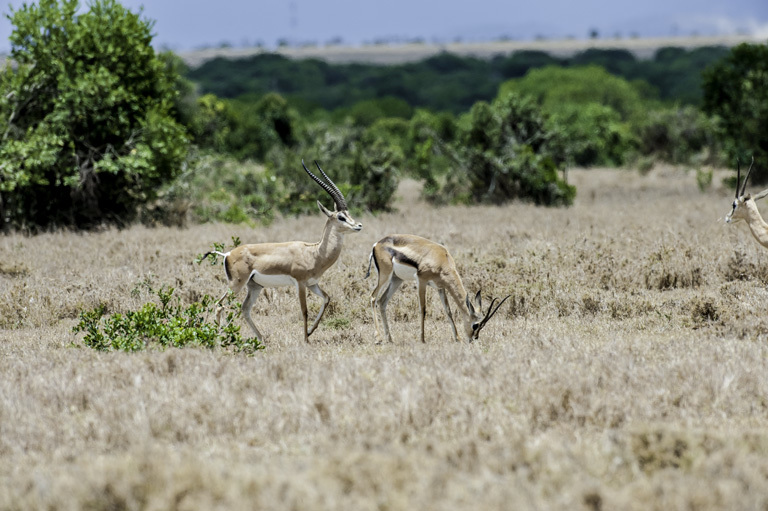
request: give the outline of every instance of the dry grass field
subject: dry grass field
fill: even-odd
[[[420,61],[443,52],[486,59],[499,55],[506,55],[519,51],[541,51],[557,57],[564,58],[591,49],[616,49],[629,51],[638,58],[645,59],[652,58],[656,51],[663,47],[674,47],[690,49],[706,46],[722,46],[731,47],[743,43],[762,43],[764,38],[759,36],[739,35],[724,36],[688,36],[641,38],[637,37],[593,39],[575,39],[503,40],[488,42],[415,43],[391,44],[369,44],[360,46],[342,45],[306,45],[271,48],[247,47],[229,47],[211,48],[179,52],[180,57],[191,67],[196,67],[211,59],[219,57],[234,59],[245,58],[266,52],[274,52],[289,58],[300,59],[318,59],[331,63],[359,63],[389,65]]]
[[[223,292],[223,268],[192,263],[195,255],[235,234],[248,242],[320,238],[323,216],[279,220],[264,229],[211,224],[183,229],[138,227],[85,234],[7,235],[0,244],[0,509],[293,509],[297,510],[528,509],[767,509],[768,500],[768,252],[753,240],[745,224],[723,224],[733,194],[720,183],[726,172],[717,172],[712,190],[700,193],[692,172],[660,167],[643,176],[630,170],[576,170],[569,175],[580,191],[574,207],[553,210],[529,205],[435,209],[417,201],[413,183],[403,185],[397,213],[359,216],[364,231],[347,236],[343,254],[321,283],[334,299],[319,329],[305,346],[300,331],[298,301],[291,290],[276,290],[258,300],[252,317],[267,336],[267,348],[251,356],[192,348],[137,353],[99,353],[85,347],[72,330],[79,312],[105,302],[111,312],[137,309],[150,298],[141,283],[173,284],[187,300]],[[428,291],[427,344],[419,344],[415,286],[407,286],[393,298],[389,308],[394,344],[375,345],[368,301],[374,278],[363,280],[372,243],[391,232],[414,232],[448,245],[471,293],[481,285],[485,296],[513,295],[472,345],[454,343],[435,292]]]

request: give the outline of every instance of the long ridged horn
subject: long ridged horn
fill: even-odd
[[[492,299],[490,304],[486,315],[479,325],[478,330],[482,328],[491,318],[499,309],[501,306],[511,295],[508,295],[500,301],[495,308],[493,307],[495,302],[496,302],[497,298]]]
[[[335,191],[334,198],[335,201],[339,210],[340,211],[347,210],[348,208],[344,197],[342,193],[339,189],[327,174],[323,170],[315,159],[315,164],[321,173]]]
[[[307,174],[331,196],[336,206],[336,211],[342,211],[347,210],[347,206],[344,197],[330,178],[320,169],[323,175],[332,184],[330,185],[321,180],[308,169],[302,158],[302,165]],[[320,168],[316,161],[315,164]]]
[[[747,184],[754,162],[754,156],[752,156],[752,158],[751,163],[744,181],[741,192],[742,197],[745,193]],[[737,186],[738,188],[738,183]]]

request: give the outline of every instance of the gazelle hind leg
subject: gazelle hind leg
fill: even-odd
[[[381,317],[382,324],[384,332],[384,336],[387,342],[392,342],[392,338],[390,332],[387,319],[386,311],[388,303],[391,298],[403,283],[404,281],[393,275],[392,276],[389,285],[378,301]]]
[[[247,284],[247,294],[242,306],[242,310],[243,316],[246,322],[253,331],[257,339],[263,340],[263,337],[253,322],[250,314],[254,303],[263,289],[263,287],[252,280],[249,280]]]
[[[388,288],[393,275],[391,265],[385,265],[384,261],[380,262],[376,258],[376,266],[378,273],[378,281],[376,286],[371,293],[370,302],[372,312],[374,321],[375,335],[377,340],[381,340],[379,325],[379,320],[376,309],[377,305]],[[374,247],[373,259],[375,257],[375,245]]]

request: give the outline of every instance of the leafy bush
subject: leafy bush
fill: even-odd
[[[444,183],[430,199],[439,202],[461,202],[468,203],[487,202],[497,204],[517,198],[532,200],[538,204],[551,205],[567,205],[572,203],[576,190],[557,175],[565,160],[561,139],[543,112],[532,98],[510,94],[489,104],[479,101],[461,121],[457,145],[455,149],[458,160],[457,170],[447,174]]]
[[[768,182],[768,104],[768,45],[748,44],[744,43],[733,48],[728,56],[706,70],[703,75],[704,100],[703,105],[704,112],[720,117],[725,148],[731,159],[739,158],[747,162],[753,155],[757,163],[752,173],[753,181],[757,183]]]
[[[297,144],[301,130],[298,116],[289,106],[287,101],[278,94],[271,93],[257,99],[245,98],[234,100],[221,99],[211,94],[204,95],[198,99],[197,114],[192,117],[190,127],[194,142],[201,148],[227,154],[242,160],[249,159],[263,160],[271,149],[277,146],[292,147]]]
[[[556,113],[564,105],[580,105],[597,104],[609,107],[616,111],[625,122],[643,114],[645,106],[641,93],[633,84],[622,78],[610,74],[604,68],[594,65],[574,68],[549,67],[531,70],[525,77],[507,81],[500,85],[498,97],[503,97],[511,92],[536,98],[547,112]]]
[[[567,104],[558,109],[552,116],[554,124],[553,129],[560,130],[563,137],[568,163],[583,166],[600,165],[619,166],[623,164],[627,156],[635,146],[635,139],[632,134],[628,123],[623,122],[617,112],[610,107],[595,103],[589,103],[584,105]]]
[[[387,129],[379,122],[367,129],[347,124],[339,126],[328,126],[322,123],[310,127],[306,145],[290,151],[275,150],[269,155],[274,167],[274,174],[281,177],[289,193],[281,199],[280,210],[285,213],[315,212],[317,199],[327,203],[328,197],[306,174],[300,165],[301,157],[297,157],[297,153],[303,156],[308,166],[312,160],[317,160],[344,195],[350,208],[362,208],[372,212],[387,210],[397,187],[397,175],[404,162],[403,153],[396,141],[385,136]]]
[[[440,186],[437,180],[450,173],[452,169],[456,168],[459,158],[453,145],[458,135],[458,127],[456,121],[450,113],[442,113],[436,114],[423,109],[418,109],[408,124],[407,136],[404,145],[408,169],[413,176],[424,181],[422,192],[425,197],[436,200],[440,192]]]
[[[251,161],[242,162],[223,155],[207,154],[194,159],[189,170],[159,192],[159,199],[142,211],[142,220],[146,223],[158,223],[168,225],[184,225],[187,221],[198,222],[255,223],[268,224],[273,220],[290,193],[291,185],[264,166]]]
[[[37,4],[24,4],[8,17],[15,26],[11,38],[11,57],[17,66],[5,66],[0,72],[0,127],[4,140],[0,150],[0,222],[7,225],[31,227],[57,225],[91,226],[105,221],[126,222],[135,217],[136,206],[153,199],[157,188],[178,174],[187,155],[187,139],[183,127],[174,120],[175,68],[158,56],[151,45],[151,25],[113,0],[95,0],[86,12],[79,14],[77,0],[42,0]]]
[[[651,156],[675,164],[702,163],[721,164],[720,145],[716,121],[692,106],[676,107],[651,111],[644,120],[640,122],[637,128],[639,143],[639,150],[642,155]]]
[[[240,327],[233,322],[239,314],[231,310],[227,313],[226,323],[222,328],[206,319],[215,315],[215,300],[208,295],[204,295],[201,301],[192,303],[184,307],[172,287],[163,287],[156,291],[159,303],[148,302],[140,310],[114,314],[105,318],[106,309],[104,305],[80,314],[80,321],[73,329],[74,333],[85,332],[83,341],[86,346],[101,351],[126,351],[133,352],[151,348],[163,349],[170,347],[182,348],[189,345],[210,348],[221,347],[233,349],[238,352],[252,353],[263,347],[257,339],[243,339],[240,333]]]

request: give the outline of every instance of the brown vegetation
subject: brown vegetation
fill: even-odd
[[[80,311],[104,303],[112,313],[137,308],[150,298],[142,282],[174,285],[187,300],[221,292],[223,269],[193,263],[194,256],[235,234],[245,242],[320,239],[322,216],[279,220],[266,229],[212,225],[178,229],[136,227],[90,234],[7,235],[0,241],[0,509],[724,509],[764,509],[768,504],[768,256],[743,225],[724,225],[732,195],[716,174],[714,188],[700,194],[693,173],[659,168],[644,176],[628,171],[595,169],[570,173],[580,192],[572,209],[551,209],[527,205],[434,209],[406,197],[398,204],[399,212],[379,216],[359,215],[364,231],[346,240],[340,260],[322,280],[333,301],[309,345],[304,344],[294,290],[278,290],[260,298],[252,314],[267,337],[267,348],[251,357],[193,348],[137,353],[99,353],[84,347],[71,330]],[[394,344],[375,345],[368,299],[374,280],[363,280],[371,244],[388,232],[414,232],[449,246],[467,288],[511,297],[474,344],[454,343],[434,292],[428,292],[427,344],[418,343],[417,296],[411,283],[389,303]]]

